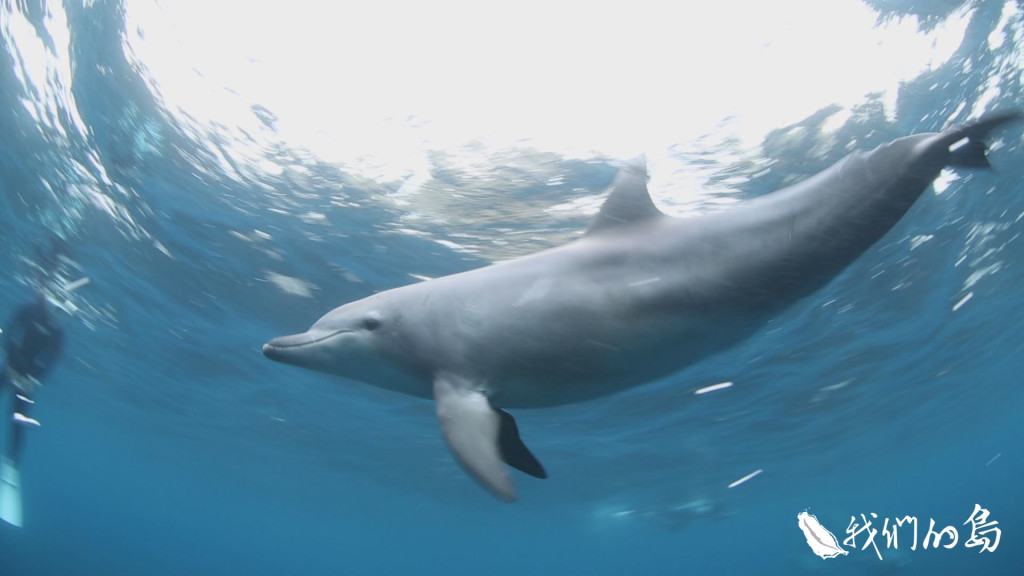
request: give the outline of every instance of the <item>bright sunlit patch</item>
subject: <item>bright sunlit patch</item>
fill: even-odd
[[[313,297],[313,291],[317,289],[317,286],[305,280],[280,274],[268,270],[264,272],[264,278],[273,284],[286,294],[307,298]]]
[[[936,195],[940,195],[948,189],[951,184],[959,179],[959,177],[956,172],[948,168],[943,168],[933,182],[932,187],[933,193]]]
[[[1015,0],[1009,0],[1004,3],[1000,21],[987,38],[989,49],[994,52],[998,51],[1003,45],[1006,40],[1005,33],[1008,24],[1014,17],[1020,13],[1021,9]]]
[[[730,489],[738,486],[748,481],[762,473],[763,469],[759,469],[729,484],[728,487]]]
[[[849,109],[842,109],[831,115],[823,124],[821,128],[823,132],[828,133],[834,132],[841,128],[850,118],[853,115]]]
[[[973,298],[973,292],[969,292],[960,299],[957,303],[953,305],[952,310],[954,313],[958,310]]]
[[[83,277],[71,282],[64,286],[64,292],[72,292],[83,286],[87,285],[91,282],[89,277]]]
[[[520,2],[497,5],[452,0],[429,3],[325,3],[308,0],[288,4],[231,2],[126,0],[127,29],[126,52],[142,66],[172,113],[251,134],[264,133],[312,151],[320,158],[385,179],[402,179],[423,171],[426,150],[452,149],[474,140],[489,149],[526,145],[580,158],[599,153],[625,159],[643,151],[657,156],[673,144],[711,132],[730,116],[729,130],[747,143],[757,143],[767,131],[794,122],[831,103],[849,107],[871,92],[883,92],[894,100],[899,83],[945,62],[961,42],[969,17],[962,11],[928,33],[919,32],[912,17],[876,26],[876,14],[856,0],[825,2],[794,0],[743,4],[703,3],[685,8],[659,2],[575,3]]]
[[[734,384],[731,382],[724,382],[697,389],[693,394],[700,395],[724,389],[730,388]]]
[[[935,235],[917,235],[910,239],[910,250],[914,250],[919,247],[923,244],[933,239]]]

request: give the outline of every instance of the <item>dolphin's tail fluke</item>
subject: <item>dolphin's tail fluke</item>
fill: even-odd
[[[969,168],[991,168],[986,156],[988,147],[985,140],[992,131],[1008,123],[1024,119],[1024,114],[1020,111],[1013,111],[993,114],[975,122],[951,129],[942,133],[941,138],[941,144],[947,147],[950,153],[947,165]]]

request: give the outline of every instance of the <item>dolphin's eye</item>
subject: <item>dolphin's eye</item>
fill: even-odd
[[[366,330],[371,331],[378,329],[381,325],[381,319],[375,315],[371,315],[364,318],[361,323],[361,327]]]

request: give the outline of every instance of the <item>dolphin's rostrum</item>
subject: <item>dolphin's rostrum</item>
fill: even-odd
[[[742,341],[780,311],[825,285],[889,231],[945,167],[988,167],[984,138],[994,129],[1022,116],[1018,112],[991,116],[962,127],[900,138],[868,152],[855,152],[807,180],[724,211],[693,218],[669,218],[657,209],[647,193],[645,168],[640,161],[621,170],[597,218],[585,235],[566,245],[507,262],[381,292],[330,311],[304,333],[273,339],[262,348],[265,355],[274,360],[335,374],[407,394],[434,399],[443,436],[462,467],[501,499],[514,500],[517,494],[504,464],[539,478],[547,472],[521,441],[514,419],[502,409],[552,406],[596,398],[665,376]]]

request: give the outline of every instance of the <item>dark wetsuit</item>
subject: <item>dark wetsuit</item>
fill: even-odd
[[[15,401],[12,412],[27,416],[32,403],[31,396],[35,387],[50,370],[58,359],[63,345],[63,330],[48,309],[46,301],[41,296],[34,302],[20,306],[5,329],[5,364],[0,384],[9,384]],[[22,426],[16,424],[12,427],[10,457],[16,459],[20,450]]]

